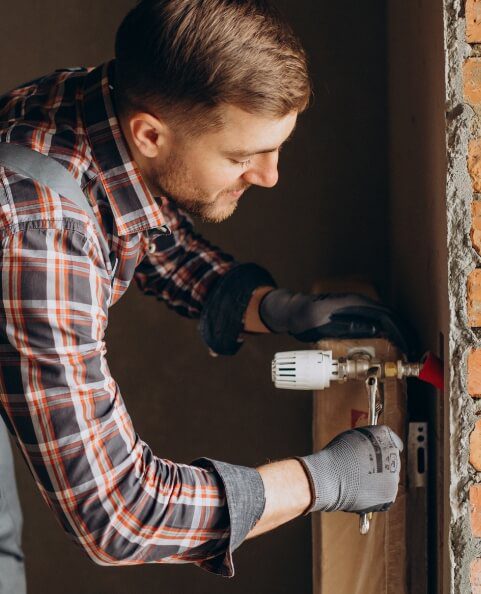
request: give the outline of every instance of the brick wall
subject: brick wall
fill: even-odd
[[[480,50],[481,38],[481,0],[466,0],[466,40],[471,46],[471,55],[465,61],[463,71],[464,99],[474,110],[474,114],[468,150],[467,164],[472,183],[471,224],[471,243],[477,253],[481,255],[481,130],[480,125],[481,117],[481,54]],[[473,328],[481,328],[481,268],[476,268],[469,274],[467,282],[467,304],[468,324]],[[471,398],[481,398],[481,349],[472,349],[468,354],[468,392]],[[470,486],[469,492],[471,537],[475,539],[481,538],[481,483]],[[481,469],[481,419],[474,423],[470,437],[470,450],[469,461],[475,472],[474,477],[476,482],[480,477]],[[471,562],[470,577],[472,593],[481,594],[481,558],[477,557]]]

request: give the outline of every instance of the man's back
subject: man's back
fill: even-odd
[[[108,64],[95,69],[82,68],[58,71],[21,86],[0,98],[0,141],[23,145],[50,157],[62,164],[78,182],[101,221],[107,240],[112,243],[116,234],[111,265],[115,266],[115,259],[122,259],[123,265],[113,281],[113,304],[122,295],[132,278],[135,267],[145,255],[146,244],[142,250],[134,250],[128,241],[122,241],[122,237],[139,230],[161,227],[165,222],[158,206],[146,192],[135,193],[142,185],[139,175],[126,153],[127,149],[121,140],[117,143],[120,133],[112,103],[107,72]],[[58,195],[52,189],[43,187],[30,178],[6,171],[1,177],[2,222],[5,227],[36,221],[63,220],[94,238],[88,216],[76,207],[68,197]]]
[[[124,292],[135,275],[141,290],[158,296],[185,316],[198,317],[208,285],[233,266],[233,260],[194,234],[189,218],[168,201],[156,200],[147,189],[123,139],[113,103],[111,62],[92,70],[60,71],[18,88],[0,99],[0,142],[23,145],[51,157],[72,172],[95,211],[110,249],[109,259],[104,258],[90,217],[70,199],[28,177],[5,168],[0,169],[1,243],[0,271],[3,279],[0,320],[0,380],[4,387],[0,411],[12,434],[16,436],[42,494],[68,531],[98,563],[131,563],[181,559],[204,562],[204,540],[212,551],[225,549],[227,510],[219,474],[199,467],[178,465],[157,458],[135,433],[116,384],[109,371],[104,340],[109,308]],[[220,573],[231,573],[231,554],[205,563]],[[186,510],[206,507],[212,510],[186,522]],[[158,239],[166,235],[173,239],[165,245]],[[191,552],[190,538],[199,544]]]

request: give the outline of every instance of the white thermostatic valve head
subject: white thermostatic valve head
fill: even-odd
[[[338,380],[338,361],[332,359],[332,351],[308,350],[302,351],[293,351],[277,353],[272,362],[272,379],[277,388],[300,390],[321,390],[329,387],[331,380]]]

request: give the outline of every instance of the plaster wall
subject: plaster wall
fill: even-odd
[[[479,106],[472,105],[472,99],[465,90],[470,84],[475,90],[479,90],[479,81],[469,79],[469,73],[463,76],[468,59],[479,55],[479,46],[467,44],[466,16],[469,3],[452,0],[445,0],[445,9],[447,117],[448,165],[448,183],[449,295],[452,314],[450,333],[451,373],[451,455],[450,460],[451,486],[450,490],[451,526],[450,538],[452,571],[451,581],[453,592],[465,592],[472,586],[474,593],[479,583],[479,559],[481,552],[479,533],[475,528],[476,515],[469,505],[469,495],[472,489],[473,496],[479,489],[479,476],[469,456],[470,435],[480,414],[479,399],[471,398],[479,392],[469,385],[478,365],[467,365],[467,354],[479,348],[479,328],[470,328],[479,325],[467,307],[470,297],[466,290],[468,276],[475,268],[479,268],[481,260],[473,245],[470,234],[474,222],[470,216],[472,207],[479,196],[467,169],[468,146],[471,139],[479,138],[480,132]],[[479,449],[473,441],[472,455]],[[471,25],[474,24],[474,15],[471,9]]]
[[[253,189],[242,199],[238,212],[225,224],[199,226],[206,236],[243,261],[256,261],[271,270],[281,286],[308,291],[317,278],[357,274],[372,279],[385,296],[388,286],[387,183],[385,61],[385,6],[380,0],[362,4],[350,0],[340,3],[320,3],[315,0],[279,1],[308,50],[315,87],[315,99],[310,111],[301,117],[295,137],[282,153],[279,185],[271,191]],[[270,358],[275,351],[299,348],[299,343],[275,335],[250,339],[237,357],[212,359],[202,344],[194,322],[180,318],[133,287],[111,311],[108,335],[109,362],[139,434],[159,455],[184,463],[202,455],[249,466],[311,450],[311,402],[309,393],[277,392],[270,384]],[[41,500],[23,462],[17,458],[18,476],[25,517],[24,537],[30,594],[69,592],[75,594],[150,592],[208,594],[219,592],[288,593],[306,594],[311,591],[310,520],[306,517],[243,546],[235,555],[237,576],[229,582],[190,566],[157,566],[109,568],[95,566],[68,541]],[[19,2],[4,1],[0,28],[0,87],[1,91],[58,67],[96,64],[111,57],[115,28],[133,0],[68,0],[31,0]]]

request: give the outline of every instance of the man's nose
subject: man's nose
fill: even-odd
[[[256,156],[255,164],[248,169],[244,174],[243,178],[250,184],[270,188],[276,185],[279,176],[277,167],[278,163],[278,152],[273,153],[268,153]]]

